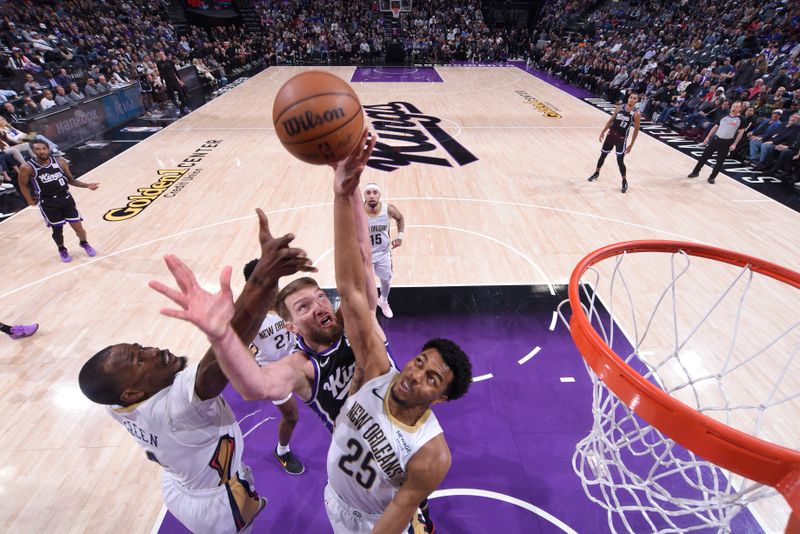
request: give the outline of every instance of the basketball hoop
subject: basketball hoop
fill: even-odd
[[[713,528],[730,533],[730,522],[736,514],[752,502],[780,493],[792,509],[786,532],[800,533],[800,454],[797,440],[779,445],[766,441],[765,421],[789,424],[782,410],[795,410],[800,394],[793,370],[800,364],[800,346],[787,351],[785,346],[796,341],[800,324],[790,313],[789,329],[759,322],[756,333],[746,337],[748,311],[767,302],[771,290],[780,291],[782,302],[786,302],[785,284],[800,290],[800,273],[753,257],[705,245],[668,241],[631,241],[606,246],[587,255],[576,266],[569,281],[569,299],[558,306],[561,319],[567,324],[561,308],[569,301],[571,316],[568,325],[574,341],[584,359],[593,383],[593,429],[577,446],[572,465],[590,499],[607,509],[610,530],[673,532]],[[690,355],[687,347],[706,333],[714,350]],[[652,311],[635,310],[631,289],[648,288],[635,296],[637,300],[653,299]],[[619,319],[626,320],[634,336],[628,341],[617,334],[615,347],[614,330]],[[641,261],[645,268],[635,280],[626,280],[624,271]],[[654,292],[652,279],[661,272],[667,276],[668,282]],[[602,318],[598,290],[608,299],[608,314]],[[719,323],[731,317],[734,332],[724,331]],[[751,290],[758,293],[765,288],[762,299],[746,299]],[[677,313],[678,306],[686,301],[691,309]],[[772,382],[758,390],[765,373]],[[669,316],[666,327],[660,327],[658,317]],[[602,280],[601,272],[610,271],[610,280]],[[695,276],[702,285],[692,286]],[[701,267],[690,271],[693,262]]]
[[[394,2],[390,9],[393,17],[395,19],[399,19],[400,17],[400,5],[394,5]]]

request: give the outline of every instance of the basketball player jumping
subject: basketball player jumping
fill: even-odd
[[[107,347],[92,357],[80,371],[79,384],[84,394],[95,403],[107,405],[109,414],[127,429],[149,458],[163,467],[162,488],[166,506],[180,522],[193,532],[233,533],[246,531],[267,502],[256,494],[249,468],[242,463],[243,437],[235,416],[221,394],[228,382],[211,348],[199,363],[187,367],[187,359],[157,348],[122,343]],[[258,210],[261,257],[236,304],[231,303],[226,320],[234,332],[246,339],[253,339],[268,309],[275,304],[278,278],[302,271],[315,271],[303,250],[288,247],[294,236],[272,237],[264,213]],[[168,256],[165,261],[184,292],[199,287],[191,271],[174,256]],[[180,293],[152,281],[151,287],[182,303]],[[230,269],[226,269],[220,279],[230,301]],[[167,316],[176,314],[162,310]]]
[[[603,143],[595,172],[587,179],[591,182],[599,179],[599,174],[606,157],[611,150],[615,149],[618,164],[622,179],[621,192],[625,194],[628,189],[628,183],[626,177],[626,167],[624,161],[625,155],[631,152],[637,138],[640,125],[641,115],[637,107],[639,97],[637,93],[631,93],[628,97],[626,105],[617,105],[613,113],[605,125],[598,139]],[[628,145],[627,140],[632,125],[633,127],[633,135]]]
[[[393,318],[393,313],[388,302],[392,273],[391,250],[402,245],[404,234],[404,217],[394,205],[380,202],[381,192],[378,184],[370,183],[364,188],[365,201],[364,205],[368,218],[369,237],[372,250],[372,261],[375,274],[379,277],[381,289],[378,306],[386,318]],[[397,222],[398,234],[394,240],[390,240],[390,217]]]
[[[57,246],[61,260],[66,263],[73,260],[64,244],[63,225],[68,222],[79,238],[81,246],[89,256],[96,256],[96,251],[87,241],[86,232],[81,223],[82,219],[78,211],[74,200],[69,192],[69,186],[84,188],[95,190],[99,187],[99,183],[85,183],[73,178],[67,163],[63,158],[51,156],[49,146],[44,141],[37,139],[30,142],[30,147],[36,157],[20,167],[18,180],[21,192],[30,207],[38,205],[48,227],[52,228],[52,237]]]
[[[250,345],[250,349],[260,367],[276,362],[292,353],[295,345],[294,335],[286,329],[285,322],[281,317],[270,310]],[[287,473],[295,475],[303,474],[305,467],[293,454],[290,449],[289,443],[298,420],[297,402],[291,393],[284,398],[271,401],[281,413],[281,418],[278,428],[278,443],[273,454]],[[247,263],[243,269],[245,280],[248,281],[259,259],[254,259]]]

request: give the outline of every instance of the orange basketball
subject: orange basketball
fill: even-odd
[[[273,107],[273,121],[278,138],[285,148],[296,157],[305,162],[313,164],[329,164],[343,159],[352,151],[359,139],[364,127],[364,119],[360,102],[350,85],[339,77],[323,71],[309,71],[294,76],[283,85],[276,95]]]

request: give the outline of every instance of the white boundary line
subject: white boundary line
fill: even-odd
[[[158,534],[161,527],[164,519],[167,512],[167,508],[163,504],[161,509],[149,534]]]
[[[551,514],[536,506],[520,499],[496,492],[479,489],[467,488],[454,488],[448,489],[438,490],[431,494],[429,499],[458,496],[483,497],[514,505],[530,512],[549,522],[563,531],[568,534],[577,534],[579,533]]]
[[[553,310],[552,315],[551,322],[549,326],[549,331],[554,331],[557,324],[558,319],[558,315],[557,311]]]
[[[472,382],[478,382],[493,378],[495,376],[491,373],[487,374],[474,377],[473,376]]]
[[[537,346],[532,350],[526,355],[516,362],[520,365],[523,365],[541,351],[541,347]]]

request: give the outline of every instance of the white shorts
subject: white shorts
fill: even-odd
[[[335,534],[370,534],[375,524],[380,518],[382,514],[369,514],[361,512],[344,503],[335,491],[327,484],[324,491],[324,500],[327,514],[331,525]]]
[[[187,490],[164,471],[162,478],[162,491],[166,507],[185,527],[195,534],[231,534],[249,532],[253,521],[266,504],[266,499],[256,493],[250,468],[243,465],[233,478],[223,485],[205,490]]]
[[[375,274],[380,280],[389,281],[392,277],[392,268],[391,253],[387,251],[380,256],[373,256],[373,266]]]

